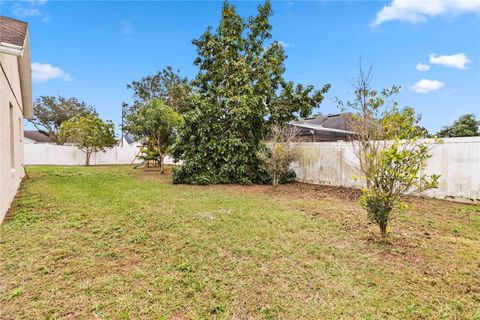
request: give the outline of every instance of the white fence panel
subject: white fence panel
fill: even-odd
[[[74,146],[68,145],[42,144],[24,144],[25,164],[28,165],[85,165],[86,160],[85,153]],[[99,152],[92,155],[90,161],[91,165],[129,164],[133,161],[139,150],[138,147],[132,146],[115,146],[115,147],[108,149],[104,152]],[[140,162],[140,160],[136,159],[136,163]]]
[[[471,137],[469,138],[445,138],[443,144],[433,146],[431,150],[432,157],[427,162],[426,174],[440,174],[439,188],[426,191],[423,195],[435,198],[480,201],[480,137]],[[358,188],[364,187],[364,181],[360,178],[358,162],[351,142],[321,142],[317,143],[296,143],[299,153],[299,159],[292,166],[297,175],[297,180],[302,182]]]

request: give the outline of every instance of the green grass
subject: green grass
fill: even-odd
[[[435,200],[416,199],[410,202],[407,210],[396,214],[388,244],[378,240],[378,228],[367,223],[365,214],[355,201],[346,197],[347,191],[295,184],[273,188],[269,186],[190,186],[169,184],[169,177],[159,177],[157,173],[120,167],[30,167],[31,178],[24,183],[10,216],[0,227],[0,319],[201,319],[205,318],[232,319],[480,319],[480,207]]]

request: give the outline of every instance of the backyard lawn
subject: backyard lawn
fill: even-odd
[[[201,186],[171,185],[169,176],[161,177],[155,172],[118,167],[28,167],[30,179],[25,181],[9,217],[0,227],[0,319],[198,319],[202,318],[251,319],[480,319],[480,207],[437,200],[414,199],[410,202],[407,209],[396,214],[389,243],[379,242],[377,226],[366,223],[366,215],[356,202],[357,191],[292,183],[275,189],[270,186]]]

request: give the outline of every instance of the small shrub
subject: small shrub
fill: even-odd
[[[272,127],[272,137],[269,143],[261,148],[258,154],[258,157],[262,164],[263,168],[268,175],[270,183],[275,186],[282,183],[286,183],[294,180],[296,176],[294,171],[290,169],[290,165],[296,159],[296,152],[292,146],[291,142],[296,133],[296,132],[289,128],[279,127]]]

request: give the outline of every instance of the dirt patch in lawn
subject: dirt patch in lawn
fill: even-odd
[[[284,199],[335,199],[350,201],[356,201],[361,193],[359,189],[322,185],[318,185],[296,182],[291,183],[274,187],[270,185],[241,185],[237,184],[223,185],[216,185],[200,186],[203,188],[226,191],[224,190],[228,190],[239,193],[252,194],[263,194],[272,197],[276,197]],[[135,175],[143,179],[172,184],[172,166],[167,166],[165,170],[165,174],[161,175],[159,167],[143,168],[134,170]]]

